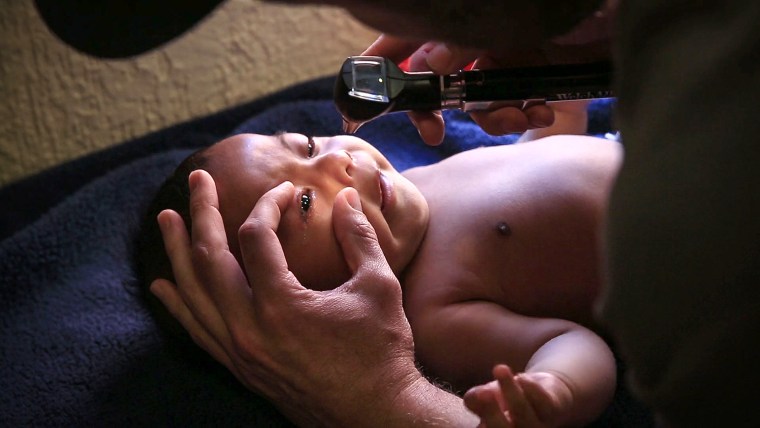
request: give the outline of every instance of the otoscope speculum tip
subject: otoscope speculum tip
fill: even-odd
[[[343,117],[343,121],[342,130],[344,133],[353,134],[362,126],[365,122],[352,121]]]

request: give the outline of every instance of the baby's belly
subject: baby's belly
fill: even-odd
[[[550,165],[538,169],[497,157],[499,153],[483,150],[481,154],[494,154],[494,161],[504,161],[502,166],[488,164],[482,168],[462,167],[456,174],[444,175],[437,181],[422,188],[430,207],[430,220],[427,233],[413,265],[409,288],[426,298],[417,299],[421,305],[430,302],[448,303],[476,300],[492,301],[512,311],[530,316],[555,317],[587,323],[591,320],[594,301],[600,290],[599,236],[602,190],[587,190],[588,181],[577,175],[557,177]]]
[[[529,316],[567,319],[589,326],[593,325],[593,305],[600,289],[599,271],[593,242],[575,242],[569,246],[560,239],[553,242],[540,241],[537,237],[515,236],[520,232],[517,225],[504,225],[495,220],[490,230],[468,236],[460,236],[444,245],[428,242],[438,250],[421,256],[415,264],[433,267],[416,270],[416,274],[409,277],[411,283],[405,286],[409,292],[424,296],[420,299],[413,299],[428,304],[448,304],[476,300],[492,301],[514,312]]]

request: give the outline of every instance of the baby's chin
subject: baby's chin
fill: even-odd
[[[387,251],[383,249],[387,261],[395,275],[399,278],[411,263],[417,253],[419,248],[422,244],[427,226],[427,222],[419,227],[419,233],[412,237],[406,236],[404,242],[394,242],[393,245],[395,246],[392,252]]]

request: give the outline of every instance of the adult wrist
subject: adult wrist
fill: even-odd
[[[306,412],[308,420],[293,420],[298,424],[304,423],[309,426],[332,427],[348,427],[359,426],[367,428],[407,427],[418,425],[415,423],[420,413],[415,403],[424,402],[425,395],[420,395],[425,388],[419,386],[427,382],[414,365],[414,361],[411,359],[384,369],[380,369],[364,373],[368,376],[357,375],[354,382],[336,395],[326,394],[311,404],[310,410]]]
[[[425,378],[417,369],[392,372],[393,376],[380,384],[376,384],[370,387],[362,394],[355,394],[348,405],[341,408],[342,412],[327,425],[339,427],[350,426],[360,426],[368,428],[446,427],[459,426],[476,426],[479,420],[474,414],[467,410],[461,398],[438,387]],[[338,411],[338,407],[332,406]]]
[[[476,415],[467,410],[461,398],[435,385],[420,374],[417,378],[399,393],[394,400],[393,409],[393,419],[389,420],[386,426],[393,427],[439,427],[464,426],[476,426],[479,421]]]

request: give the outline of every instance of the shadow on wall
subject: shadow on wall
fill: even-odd
[[[227,0],[190,31],[156,50],[137,57],[117,60],[99,60],[77,52],[57,39],[42,22],[31,0],[7,2],[0,10],[0,93],[2,97],[0,131],[0,186],[50,167],[138,136],[252,100],[299,82],[334,73],[346,57],[360,52],[376,38],[376,32],[358,23],[341,10],[322,7],[293,7],[240,0]]]

